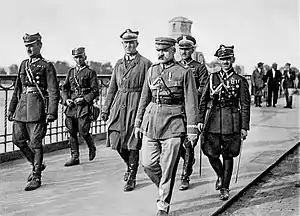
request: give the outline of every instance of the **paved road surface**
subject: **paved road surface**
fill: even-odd
[[[156,206],[157,190],[144,173],[141,166],[138,173],[136,190],[129,192],[123,192],[124,183],[122,179],[125,166],[115,151],[105,147],[102,142],[97,143],[97,158],[92,162],[88,162],[88,152],[86,146],[81,146],[81,165],[67,168],[62,165],[69,157],[69,151],[65,150],[49,153],[45,157],[47,168],[43,174],[43,186],[37,190],[29,192],[24,191],[26,178],[30,170],[30,166],[24,159],[18,160],[0,165],[0,216],[6,216],[10,215],[19,216],[111,216],[156,216]],[[238,184],[234,183],[235,169],[231,185],[231,195],[235,194],[251,181],[278,158],[281,154],[290,148],[299,141],[299,96],[295,96],[294,103],[297,109],[283,109],[284,100],[280,99],[277,108],[259,108],[253,107],[251,119],[251,130],[248,138],[244,144],[240,174]],[[225,202],[218,200],[218,192],[213,189],[216,178],[212,169],[208,163],[207,157],[203,156],[202,177],[199,179],[199,160],[197,159],[191,179],[191,189],[183,192],[178,191],[178,187],[182,165],[180,161],[171,207],[170,215],[198,216],[211,214]],[[198,146],[195,152],[200,152]]]

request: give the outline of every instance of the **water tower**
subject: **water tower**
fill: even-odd
[[[175,39],[176,39],[180,36],[184,35],[188,35],[192,36],[191,31],[191,29],[193,22],[187,18],[186,17],[178,16],[169,21],[169,36]],[[192,56],[193,59],[202,63],[205,63],[204,57],[202,52],[199,52],[195,51]],[[180,60],[180,55],[178,51],[178,47],[176,44],[177,53],[176,51],[175,58],[176,60]]]

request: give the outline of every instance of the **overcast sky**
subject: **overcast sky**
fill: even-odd
[[[141,54],[153,61],[157,60],[154,45],[154,37],[168,35],[168,21],[177,16],[184,16],[193,21],[192,34],[197,40],[198,46],[197,50],[203,52],[207,61],[214,60],[213,54],[220,44],[234,45],[237,63],[245,66],[246,73],[251,73],[255,65],[260,61],[270,64],[277,62],[280,66],[287,62],[299,68],[299,4],[297,0],[193,0],[186,1],[180,0],[151,0],[147,1],[139,0],[87,0],[83,1],[73,0],[0,0],[1,4],[0,20],[1,38],[0,66],[6,67],[14,63],[18,64],[27,57],[22,39],[25,32],[30,33],[40,32],[44,44],[42,52],[45,58],[52,61],[61,60],[74,64],[70,52],[74,47],[85,46],[89,60],[104,62],[110,61],[114,64],[123,54],[123,49],[121,45],[119,36],[127,28],[140,31],[140,40],[139,50]]]

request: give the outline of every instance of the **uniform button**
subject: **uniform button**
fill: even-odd
[[[35,83],[39,84],[41,82],[39,80]]]
[[[36,79],[39,79],[41,77],[37,76],[36,75]]]
[[[126,106],[127,105],[123,104],[121,106],[124,110]]]
[[[123,78],[123,81],[127,79],[125,78]]]
[[[221,92],[222,93],[224,93],[223,89]]]

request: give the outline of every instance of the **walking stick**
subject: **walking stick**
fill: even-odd
[[[199,144],[200,151],[199,162],[199,177],[201,177],[202,173],[202,155],[201,140],[201,135],[200,135],[198,140]]]
[[[236,176],[235,183],[237,183],[239,171],[240,163],[242,154],[242,150],[244,139],[242,139],[240,149],[240,156],[239,154],[238,164],[236,172]]]

